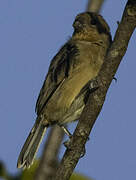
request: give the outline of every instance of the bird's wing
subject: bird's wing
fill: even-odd
[[[61,83],[65,79],[69,76],[70,60],[73,59],[72,56],[76,55],[78,50],[74,44],[68,42],[68,43],[64,45],[56,55],[51,62],[46,78],[40,91],[39,97],[38,97],[36,105],[36,113],[39,115],[41,111],[46,105],[49,100]]]

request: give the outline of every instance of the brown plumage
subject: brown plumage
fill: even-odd
[[[96,77],[104,60],[108,48],[109,48],[111,41],[111,37],[109,28],[103,17],[95,13],[87,12],[86,13],[82,13],[77,16],[73,24],[74,29],[74,33],[70,39],[60,50],[51,62],[47,76],[42,87],[36,104],[36,108],[37,118],[35,123],[23,147],[18,159],[17,168],[26,168],[30,166],[33,161],[43,136],[48,126],[55,124],[62,125],[69,122],[76,120],[80,117],[82,111],[85,105],[89,91],[90,91],[89,84],[90,80]]]

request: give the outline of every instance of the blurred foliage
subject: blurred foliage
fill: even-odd
[[[70,179],[71,180],[93,180],[91,179],[86,177],[80,174],[76,173],[72,174],[72,175]]]
[[[17,173],[19,174],[13,176],[13,175],[10,174],[7,170],[4,164],[2,163],[4,162],[0,162],[0,179],[2,178],[4,180],[33,180],[33,177],[36,169],[37,169],[39,162],[37,159],[30,168],[25,170],[20,173]],[[80,174],[76,173],[75,173],[71,176],[70,180],[92,180]]]
[[[20,179],[21,180],[29,180],[27,179],[32,180],[33,180],[33,177],[35,173],[36,168],[37,169],[39,162],[39,160],[35,160],[37,161],[34,161],[33,165],[28,169],[26,169],[23,171],[22,172]]]
[[[2,177],[2,180],[20,180],[20,175],[18,174],[14,176],[10,175],[7,170],[3,162],[0,161],[0,180]]]

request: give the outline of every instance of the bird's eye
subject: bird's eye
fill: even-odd
[[[97,23],[96,19],[92,19],[91,21],[91,25],[96,25]]]

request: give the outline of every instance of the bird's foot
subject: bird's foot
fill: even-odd
[[[69,131],[65,126],[59,124],[59,125],[63,130],[65,133],[66,134],[67,134],[70,139],[72,135]]]
[[[90,88],[90,93],[92,93],[98,89],[99,87],[97,80],[94,78],[94,79],[90,81],[89,90]]]

